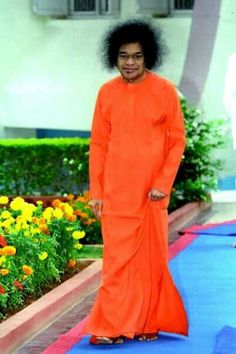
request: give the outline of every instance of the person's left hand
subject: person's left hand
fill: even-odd
[[[158,201],[162,199],[166,196],[166,194],[156,189],[152,188],[149,192],[148,194],[148,198],[153,201]]]

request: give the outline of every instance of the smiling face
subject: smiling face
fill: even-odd
[[[119,71],[122,76],[126,81],[131,83],[135,83],[142,80],[145,76],[145,65],[143,53],[142,48],[138,42],[137,43],[133,43],[125,44],[121,46],[118,54],[117,67]]]

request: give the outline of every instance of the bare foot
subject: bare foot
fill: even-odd
[[[124,343],[124,339],[120,336],[121,337],[110,337],[100,336],[96,336],[92,335],[90,339],[90,344],[98,345],[101,344],[122,344]]]
[[[158,339],[158,335],[155,333],[144,333],[139,335],[138,334],[137,339],[140,341],[153,341],[157,339]]]

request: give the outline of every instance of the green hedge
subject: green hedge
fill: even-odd
[[[86,186],[88,179],[88,157],[89,139],[75,138],[56,138],[52,139],[10,139],[0,140],[0,195],[62,195],[65,193],[71,193],[78,194]]]

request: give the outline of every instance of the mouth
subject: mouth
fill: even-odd
[[[136,70],[137,69],[133,69],[125,68],[124,71],[126,74],[131,74],[135,72]]]

